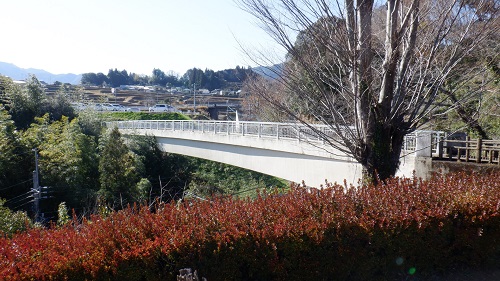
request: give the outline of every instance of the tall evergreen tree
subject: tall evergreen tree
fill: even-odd
[[[137,184],[139,180],[136,157],[128,148],[124,142],[117,128],[113,128],[106,133],[101,140],[100,151],[99,169],[100,175],[99,177],[100,185],[99,195],[102,200],[115,208],[125,207],[129,203],[134,202],[138,196]]]

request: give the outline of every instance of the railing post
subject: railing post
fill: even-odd
[[[469,162],[470,152],[469,148],[470,148],[469,144],[470,140],[470,137],[468,136],[466,137],[465,152],[465,162]]]
[[[441,137],[441,133],[440,132],[437,136],[437,142],[438,158],[441,159],[442,159],[443,155],[443,150],[444,138]]]
[[[279,139],[279,124],[276,124],[276,138]]]
[[[482,159],[482,140],[483,139],[479,138],[477,140],[477,150],[476,163],[481,163]]]
[[[490,149],[488,155],[488,162],[489,164],[493,163],[493,158],[494,150]]]
[[[447,139],[446,144],[446,146],[449,160],[452,160],[453,154],[453,150],[448,141]]]

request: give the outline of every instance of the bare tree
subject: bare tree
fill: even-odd
[[[243,119],[248,120],[255,120],[267,122],[289,122],[292,117],[288,115],[288,113],[280,110],[260,94],[261,92],[272,93],[273,102],[281,105],[285,105],[289,110],[293,110],[297,116],[300,116],[301,120],[312,122],[315,121],[309,117],[307,104],[293,95],[289,95],[286,87],[277,81],[261,76],[255,76],[250,79],[246,79],[243,85],[242,94],[243,99],[242,104],[242,109],[244,113]]]
[[[328,125],[335,133],[334,137],[316,131],[329,145],[350,155],[363,165],[365,180],[384,179],[394,175],[398,167],[404,136],[424,124],[435,107],[435,101],[443,83],[453,72],[458,63],[472,51],[491,30],[487,28],[499,12],[495,0],[389,0],[379,3],[372,0],[347,0],[343,1],[327,0],[235,0],[245,10],[256,17],[270,36],[288,52],[287,61],[277,80],[289,93],[306,105],[310,116],[319,122]],[[260,91],[254,88],[263,98],[298,121],[308,124],[303,114],[298,114],[289,104],[283,103],[281,98],[276,99],[272,91]],[[260,65],[269,65],[267,60],[257,60]]]
[[[432,121],[436,127],[448,127],[448,130],[465,129],[477,137],[484,139],[488,139],[495,136],[499,122],[489,117],[499,113],[499,109],[497,105],[500,96],[500,40],[500,34],[497,32],[480,42],[480,46],[463,59],[455,68],[453,75],[446,80],[441,90],[443,101],[437,101],[443,103],[442,109],[434,114],[435,118]],[[500,22],[497,21],[490,24],[490,29],[495,30],[500,30]]]

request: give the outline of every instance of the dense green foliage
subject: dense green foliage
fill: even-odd
[[[179,269],[189,267],[197,269],[200,275],[212,280],[406,280],[432,274],[436,277],[445,272],[459,268],[481,268],[492,266],[497,269],[500,261],[500,173],[487,175],[459,174],[437,177],[429,181],[421,181],[414,179],[394,179],[376,186],[350,187],[331,185],[321,190],[294,189],[283,195],[264,194],[252,201],[223,197],[157,205],[153,213],[148,207],[132,208],[110,214],[105,218],[95,216],[82,224],[75,223],[59,229],[37,229],[16,235],[11,239],[0,239],[0,279],[71,280],[174,280]]]
[[[122,208],[128,204],[135,202],[140,197],[140,193],[136,186],[140,179],[138,170],[139,162],[138,160],[125,144],[117,128],[115,127],[105,133],[100,144],[99,178],[100,184],[100,188],[99,193],[100,199],[109,204],[114,208],[119,205]]]
[[[23,195],[27,190],[31,184],[31,181],[26,181],[26,178],[31,178],[31,173],[32,169],[25,159],[27,154],[32,152],[29,149],[22,145],[18,132],[10,115],[4,110],[0,109],[0,193],[2,198],[12,198],[13,200],[27,200]]]
[[[75,116],[75,112],[71,106],[68,97],[60,93],[48,98],[40,81],[35,76],[31,76],[26,80],[26,85],[22,87],[14,84],[10,79],[3,77],[0,81],[0,88],[3,89],[5,99],[4,104],[5,108],[9,113],[18,128],[25,129],[33,122],[36,117],[40,117],[48,112],[51,120],[59,120],[63,115],[72,118]]]
[[[500,36],[498,32],[486,38],[480,44],[480,48],[474,52],[470,53],[457,67],[454,75],[447,79],[441,90],[441,103],[436,113],[430,120],[430,126],[434,129],[442,130],[451,132],[458,131],[466,131],[470,136],[486,139],[500,139],[500,59],[498,55],[500,48],[499,42]],[[478,71],[481,75],[472,75]]]
[[[5,206],[15,210],[21,210],[33,214],[33,192],[34,148],[38,151],[39,157],[40,185],[44,187],[40,207],[43,222],[56,221],[61,202],[66,202],[67,209],[74,210],[79,217],[112,209],[120,209],[136,202],[146,202],[150,204],[158,200],[165,201],[176,200],[186,196],[187,187],[206,185],[208,181],[211,187],[229,193],[244,188],[245,183],[251,183],[253,187],[275,186],[274,178],[212,162],[204,161],[201,169],[198,159],[161,152],[154,137],[124,137],[116,130],[110,130],[104,127],[104,121],[123,120],[184,120],[189,118],[179,113],[111,112],[79,111],[77,117],[65,99],[72,94],[62,87],[58,98],[46,98],[44,87],[32,76],[25,87],[14,85],[10,79],[2,77],[0,83],[3,98],[0,110],[0,198],[6,199]],[[203,197],[209,193],[192,190],[188,193]],[[222,170],[238,172],[241,177],[236,177]],[[244,195],[255,195],[254,187]],[[72,112],[65,112],[69,106]],[[204,180],[203,175],[211,178]]]
[[[237,167],[224,164],[196,158],[192,158],[192,164],[195,168],[192,174],[192,180],[189,185],[188,192],[188,196],[203,197],[209,197],[220,194],[227,195],[234,195],[240,197],[252,197],[256,195],[256,190],[260,189],[262,190],[267,188],[284,190],[287,186],[287,183],[274,177]]]
[[[194,85],[198,88],[203,88],[211,90],[225,88],[231,88],[232,84],[240,85],[248,77],[254,74],[250,68],[246,69],[238,66],[234,69],[228,69],[216,72],[207,68],[205,71],[196,68],[190,69],[180,78],[172,73],[166,74],[159,69],[153,69],[151,76],[141,76],[134,73],[129,73],[125,70],[119,71],[116,69],[110,69],[107,75],[100,73],[86,73],[82,75],[81,83],[84,85],[90,85],[99,86],[108,85],[114,87],[118,87],[122,85],[158,85],[164,87],[175,87],[184,86],[190,88]]]
[[[106,112],[101,114],[101,118],[104,120],[116,121],[133,120],[188,120],[188,117],[180,113],[157,113],[135,112]]]
[[[36,148],[39,152],[40,185],[48,187],[50,194],[45,194],[49,197],[41,201],[42,212],[48,212],[48,218],[55,216],[58,204],[62,201],[68,202],[71,207],[79,210],[86,207],[89,201],[92,201],[99,186],[98,165],[97,137],[84,134],[77,118],[70,121],[66,116],[57,121],[51,121],[46,113],[43,117],[39,118],[27,129],[21,132],[22,145],[27,148]],[[27,159],[30,164],[30,169],[34,168],[33,154],[30,153]],[[16,207],[15,203],[12,207]]]
[[[8,208],[4,206],[5,200],[0,199],[0,237],[6,237],[4,236],[10,237],[14,234],[24,231],[31,226],[31,222],[29,218],[26,213],[21,211],[13,212]]]

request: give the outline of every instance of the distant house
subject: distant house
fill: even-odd
[[[210,94],[210,91],[207,89],[199,89],[198,92],[205,95]]]
[[[25,85],[27,82],[23,80],[14,80],[12,81],[14,84],[21,85]]]
[[[154,92],[155,90],[153,86],[149,86],[131,85],[120,85],[119,89],[124,90],[132,90],[139,91]]]
[[[151,86],[145,86],[143,87],[142,87],[144,91],[149,92],[155,92],[155,88]]]

